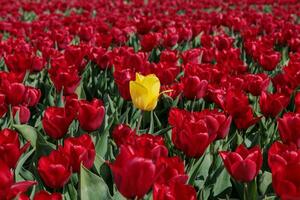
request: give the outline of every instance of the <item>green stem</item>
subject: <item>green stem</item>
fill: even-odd
[[[138,135],[139,131],[141,124],[144,112],[142,110],[141,113],[139,117],[136,129],[136,132]]]
[[[246,183],[244,183],[244,187],[243,200],[248,200],[248,195],[249,197],[248,192],[248,184]]]

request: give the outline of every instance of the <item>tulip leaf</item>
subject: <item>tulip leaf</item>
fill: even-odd
[[[76,89],[75,92],[78,96],[80,99],[86,99],[86,96],[83,85],[83,81],[81,81],[79,85]]]
[[[57,97],[57,106],[60,107],[64,107],[64,102],[63,97],[64,97],[63,93],[63,89],[62,89]]]
[[[55,149],[55,145],[52,144],[46,141],[43,136],[39,133],[37,133],[37,137],[36,148],[37,149],[36,154],[37,158],[41,157],[39,156],[49,155],[51,151],[53,151]]]
[[[32,154],[35,150],[36,149],[31,149],[31,150],[22,156],[19,160],[17,166],[15,170],[15,173],[16,181],[23,181],[18,178],[20,177],[19,174],[21,170],[21,169],[26,161]]]
[[[77,192],[75,186],[74,188],[75,183],[71,182],[65,186],[64,189],[64,193],[63,191],[64,197],[64,199],[67,200],[75,200],[79,199],[77,197]]]
[[[107,151],[108,145],[108,143],[109,131],[114,122],[114,120],[110,120],[108,125],[105,128],[99,139],[96,144],[96,150],[97,154],[103,158],[105,157]],[[105,124],[107,124],[106,122]]]
[[[259,190],[261,194],[265,194],[268,190],[269,189],[270,189],[272,182],[272,174],[269,172],[265,171],[261,176],[258,183],[259,187]]]
[[[26,140],[30,142],[31,146],[36,147],[37,136],[37,132],[36,132],[35,128],[31,127],[33,126],[25,125],[13,125],[13,126],[18,132],[22,134],[22,135]]]
[[[116,192],[113,197],[114,200],[126,200],[126,198],[121,195],[120,192]]]
[[[210,166],[211,166],[212,162],[212,158],[210,154],[208,153],[207,153],[195,163],[191,169],[189,173],[189,184],[193,184],[197,177],[199,177],[201,180],[201,185],[198,186],[201,187],[202,187],[208,175]]]
[[[81,164],[80,177],[80,199],[83,200],[89,200],[100,199],[111,200],[113,199],[110,194],[107,186],[103,179],[100,177],[91,172],[83,166]]]
[[[100,174],[100,170],[101,166],[105,163],[105,161],[102,157],[97,154],[96,154],[94,163],[94,167],[95,167],[97,172],[99,173],[97,174]]]
[[[228,173],[224,167],[220,174],[216,180],[216,181],[213,188],[213,193],[215,197],[220,195],[225,191],[226,191],[232,187],[230,180],[230,177]]]

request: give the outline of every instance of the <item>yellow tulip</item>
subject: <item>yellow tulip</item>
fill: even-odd
[[[157,76],[153,74],[148,75],[144,76],[138,73],[136,73],[136,80],[134,81],[130,81],[130,85],[129,86],[131,98],[133,103],[135,107],[145,111],[149,111],[154,110],[157,104],[158,98],[160,94],[160,82]]]

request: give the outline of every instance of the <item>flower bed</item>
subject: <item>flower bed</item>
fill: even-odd
[[[70,200],[79,199],[121,200],[130,199],[178,200],[237,199],[249,200],[260,199],[272,199],[295,200],[300,198],[300,108],[300,2],[293,0],[189,0],[118,0],[114,1],[100,0],[82,1],[78,0],[28,1],[0,0],[0,199]]]

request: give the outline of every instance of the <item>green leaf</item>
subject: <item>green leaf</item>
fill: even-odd
[[[105,161],[100,155],[96,154],[94,164],[94,166],[99,174],[100,174],[100,170],[101,166],[105,163]]]
[[[210,166],[211,166],[212,162],[212,158],[210,154],[208,153],[206,153],[203,157],[196,162],[191,169],[188,174],[189,174],[189,184],[193,184],[198,176],[202,181],[201,180],[201,185],[198,186],[201,187],[202,187],[208,175]]]
[[[126,200],[126,198],[121,195],[120,192],[116,192],[113,197],[114,200]]]
[[[75,184],[71,182],[65,186],[64,188],[64,192],[63,192],[65,200],[66,199],[75,200],[79,199],[77,197],[77,193],[76,189],[74,185]]]
[[[106,184],[102,178],[94,174],[87,169],[83,166],[81,164],[80,177],[80,199],[83,200],[89,200],[100,199],[111,200],[113,199],[110,194],[108,188]]]
[[[36,155],[38,159],[40,156],[49,155],[51,151],[53,151],[55,149],[55,145],[52,144],[46,141],[43,136],[39,133],[37,133],[36,151]]]
[[[218,177],[215,184],[214,183],[213,192],[215,197],[221,194],[226,191],[232,187],[230,180],[230,177],[228,173],[225,168],[224,168],[221,173]]]
[[[26,161],[32,154],[35,150],[36,149],[31,149],[30,151],[23,155],[21,159],[19,159],[17,166],[15,170],[15,175],[17,183],[18,181],[22,181],[18,178],[20,177],[19,174],[21,170],[21,169]]]
[[[77,88],[76,88],[75,92],[78,96],[80,99],[86,99],[86,95],[83,87],[83,81],[81,81],[81,82]]]
[[[266,171],[265,171],[260,178],[258,183],[259,185],[259,190],[261,194],[265,194],[270,187],[271,187],[272,181],[272,174],[270,172]]]
[[[63,95],[64,97],[63,93],[63,89],[62,89],[59,94],[59,96],[57,96],[57,106],[60,107],[64,107],[64,104]]]
[[[107,152],[108,144],[109,131],[114,122],[114,120],[110,120],[110,121],[108,125],[103,132],[100,137],[98,141],[97,140],[96,149],[97,154],[103,158],[104,158]]]
[[[255,179],[249,183],[248,184],[248,194],[250,198],[248,199],[258,199],[258,195],[257,186],[256,179]]]
[[[20,133],[21,133],[24,138],[31,143],[31,146],[36,147],[37,136],[37,132],[36,132],[35,128],[31,127],[33,126],[25,125],[13,125],[14,128]]]

